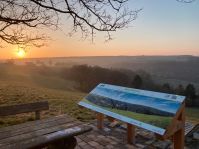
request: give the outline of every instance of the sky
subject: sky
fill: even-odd
[[[137,19],[131,23],[129,27],[125,29],[112,33],[113,40],[106,42],[104,36],[107,34],[103,33],[97,33],[93,43],[89,40],[81,40],[81,34],[79,33],[71,37],[66,36],[68,29],[68,22],[62,22],[63,26],[63,31],[42,30],[42,32],[48,32],[52,39],[48,43],[48,45],[40,48],[32,47],[27,48],[26,58],[43,57],[60,57],[83,56],[117,56],[124,55],[128,56],[145,55],[192,55],[199,56],[199,9],[199,0],[197,0],[190,4],[186,4],[180,3],[175,0],[129,0],[128,7],[133,10],[143,8],[143,9],[139,14]],[[17,46],[4,45],[4,47],[0,49],[0,59],[11,58],[17,58],[16,54]]]

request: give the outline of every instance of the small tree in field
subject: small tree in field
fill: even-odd
[[[193,106],[194,105],[194,101],[196,96],[196,93],[195,88],[193,84],[188,84],[185,90],[185,96],[187,97],[186,102],[187,106]]]
[[[133,80],[132,84],[134,88],[136,88],[140,89],[142,87],[143,83],[143,82],[142,78],[138,75],[136,75]]]

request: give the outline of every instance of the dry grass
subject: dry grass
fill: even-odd
[[[61,114],[62,113],[66,113],[74,117],[83,121],[87,121],[91,120],[94,116],[91,112],[85,109],[79,108],[77,104],[85,95],[84,93],[73,91],[66,91],[54,89],[45,88],[32,85],[18,82],[0,81],[0,106],[9,105],[32,102],[37,101],[47,100],[49,102],[50,106],[50,110],[48,111],[44,111],[42,114],[42,118]],[[1,116],[0,120],[0,126],[4,126],[11,125],[28,121],[34,120],[34,113],[29,113],[31,114],[22,114],[15,116],[11,116],[2,118]]]

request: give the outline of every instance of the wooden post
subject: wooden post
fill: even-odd
[[[179,116],[178,120],[180,120],[183,124],[182,128],[175,133],[173,137],[174,147],[174,149],[184,149],[184,143],[185,135],[184,137],[185,129],[185,106],[184,106],[180,115]]]
[[[135,126],[131,124],[127,123],[127,140],[128,144],[134,144],[135,142]]]
[[[40,111],[35,111],[35,119],[38,120],[40,119]]]
[[[97,125],[98,129],[103,129],[103,127],[104,115],[100,113],[97,113]]]

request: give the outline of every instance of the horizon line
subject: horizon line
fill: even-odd
[[[184,57],[182,56],[193,57],[199,57],[199,55],[188,55],[184,54],[186,55],[101,55],[85,56],[59,56],[51,57],[53,56],[45,57],[33,57],[17,58],[0,58],[0,60],[18,60],[33,59],[42,59],[53,58],[51,59],[56,58],[54,59],[59,58],[81,58],[96,57],[174,57],[179,56]]]

